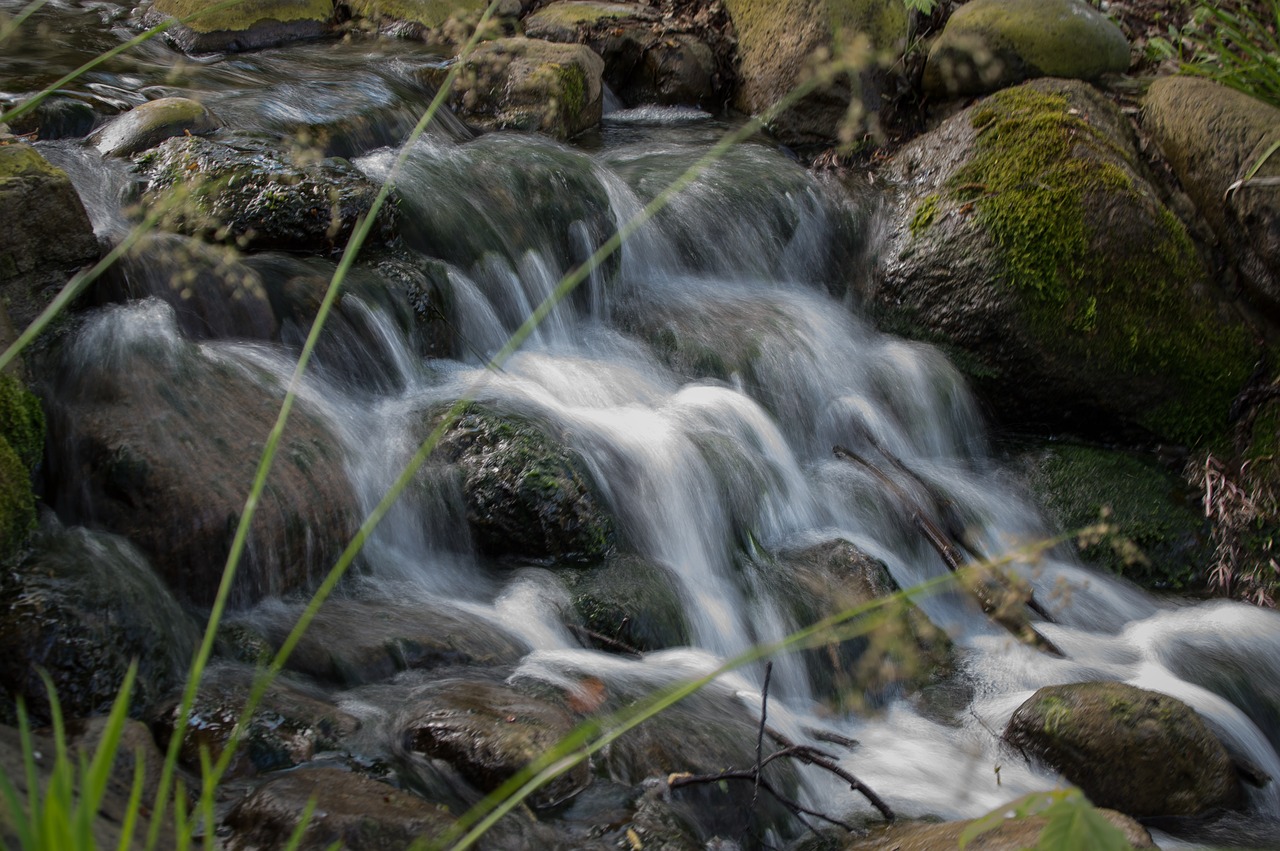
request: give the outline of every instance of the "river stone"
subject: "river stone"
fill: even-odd
[[[690,644],[690,629],[679,593],[680,581],[668,567],[639,557],[626,555],[611,558],[604,565],[582,569],[567,569],[561,572],[570,593],[574,613],[588,631],[583,642],[609,652],[630,650],[645,652]]]
[[[48,723],[49,706],[45,687],[37,672],[44,669],[52,678],[64,713],[73,718],[108,712],[131,662],[137,660],[139,668],[131,705],[135,714],[144,712],[180,681],[198,641],[197,629],[134,546],[117,537],[78,529],[54,529],[37,536],[32,553],[0,574],[0,690],[10,700],[21,696],[36,723]],[[7,704],[3,713],[12,718],[13,705]]]
[[[20,135],[31,135],[43,141],[67,138],[78,138],[86,136],[93,130],[98,117],[93,105],[75,97],[63,97],[54,95],[44,98],[33,110],[13,120],[10,130]],[[0,125],[0,139],[4,136],[4,125]]]
[[[339,254],[351,236],[358,220],[368,214],[379,187],[346,161],[334,158],[309,163],[294,162],[287,154],[260,143],[245,140],[230,145],[194,137],[169,139],[136,159],[148,182],[142,203],[161,215],[161,228],[254,250],[264,249]],[[376,244],[393,236],[395,203],[383,203],[366,244]],[[173,192],[189,193],[174,204]]]
[[[228,779],[258,775],[307,763],[317,752],[333,750],[360,728],[359,720],[336,707],[323,693],[314,688],[278,675],[268,686],[250,718],[225,775]],[[218,760],[231,742],[231,733],[248,701],[255,677],[262,669],[221,662],[206,669],[184,731],[179,760],[188,769],[199,772],[201,749],[207,750],[211,760]],[[182,695],[174,693],[153,712],[152,727],[159,741],[168,742],[174,734]]]
[[[150,27],[177,20],[164,33],[167,40],[187,54],[249,51],[278,46],[292,42],[318,38],[333,33],[334,0],[256,0],[250,3],[223,4],[208,0],[149,0],[143,4],[143,24]]]
[[[1167,77],[1154,81],[1143,103],[1143,125],[1161,149],[1181,183],[1232,257],[1251,296],[1274,315],[1280,311],[1280,184],[1280,156],[1273,151],[1249,183],[1231,189],[1280,139],[1280,109],[1207,79],[1192,77]]]
[[[0,145],[0,210],[4,210],[4,221],[0,228],[0,292],[12,321],[18,328],[25,328],[74,272],[83,266],[97,261],[100,251],[88,216],[66,173],[50,164],[29,144],[13,143]]]
[[[1117,809],[1135,817],[1192,815],[1223,807],[1237,808],[1244,804],[1240,782],[1225,748],[1193,710],[1175,698],[1116,682],[1091,682],[1042,687],[1015,711],[1005,731],[1004,740],[1030,756],[1044,761],[1083,791],[1097,806]]]
[[[58,407],[50,413],[50,501],[59,515],[125,535],[145,552],[171,589],[183,600],[203,607],[212,603],[264,442],[275,423],[284,390],[275,379],[180,338],[167,305],[152,300],[123,308],[111,308],[83,328],[59,380]],[[308,401],[296,400],[252,527],[232,592],[232,605],[248,605],[265,597],[306,589],[333,564],[359,526],[355,501],[336,438]]]
[[[347,600],[331,600],[320,610],[288,660],[287,668],[320,681],[347,687],[385,680],[404,670],[513,665],[528,651],[523,643],[488,622],[440,604]],[[294,623],[301,609],[273,604],[248,617],[246,622],[257,626],[274,655]]]
[[[817,53],[842,47],[856,35],[865,35],[872,49],[892,60],[900,57],[908,36],[909,17],[901,0],[723,0],[737,36],[740,78],[735,105],[744,112],[759,114],[765,112],[806,79],[811,58]],[[880,110],[876,69],[868,68],[856,82],[843,78],[811,95],[770,122],[770,128],[783,143],[827,145],[837,138],[851,103],[855,101],[870,115]]]
[[[427,802],[415,795],[361,775],[330,767],[303,768],[273,777],[235,805],[224,822],[233,832],[227,847],[233,851],[283,847],[300,824],[301,814],[309,802],[316,807],[296,848],[300,851],[319,851],[338,845],[350,851],[388,851],[440,836],[457,821],[444,806]]]
[[[426,696],[408,711],[401,733],[406,750],[450,763],[462,776],[483,792],[492,792],[520,770],[564,739],[577,726],[572,716],[559,705],[499,683],[473,677],[438,681]],[[534,792],[528,802],[537,809],[554,807],[574,797],[592,782],[589,760],[585,760]]]
[[[1121,437],[1148,436],[1189,444],[1223,431],[1232,399],[1253,371],[1257,350],[1250,331],[1223,305],[1183,225],[1160,201],[1139,170],[1124,116],[1088,84],[1076,81],[1040,80],[994,94],[904,147],[895,157],[890,171],[903,190],[893,240],[884,255],[882,275],[868,286],[866,301],[885,329],[942,345],[1004,421],[1025,428]]]
[[[904,821],[883,827],[873,826],[869,837],[853,839],[842,838],[839,844],[825,847],[845,851],[954,851],[959,848],[961,835],[979,820],[937,823]],[[1022,817],[1010,817],[962,846],[969,851],[1019,851],[1037,847],[1042,832],[1050,820],[1041,814]],[[1145,828],[1131,817],[1113,810],[1101,809],[1099,815],[1123,833],[1125,839],[1133,849],[1154,849],[1158,848]],[[802,845],[794,851],[808,851],[809,845]]]
[[[1107,16],[1082,0],[973,0],[957,8],[928,52],[922,84],[927,93],[935,95],[970,95],[992,92],[1031,78],[1043,76],[1092,80],[1106,73],[1124,73],[1130,62],[1129,45],[1122,31]]]
[[[466,59],[466,67],[451,93],[451,103],[456,113],[466,121],[485,130],[503,129],[541,132],[558,139],[568,139],[596,126],[601,117],[603,60],[586,46],[562,44],[519,37],[500,39],[483,43]]]
[[[590,563],[600,561],[613,545],[613,521],[602,506],[582,463],[538,423],[471,404],[445,433],[432,457],[449,464],[461,481],[467,522],[477,547],[489,556],[508,556],[559,563]]]
[[[180,97],[166,97],[144,103],[116,117],[92,133],[88,141],[104,156],[128,157],[157,145],[169,137],[186,135],[201,135],[210,133],[219,128],[217,120],[203,105],[192,99]]]

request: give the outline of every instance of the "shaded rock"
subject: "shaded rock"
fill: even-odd
[[[152,0],[144,9],[143,24],[149,28],[174,19],[181,22],[170,26],[164,33],[166,39],[181,51],[190,54],[249,51],[322,37],[333,32],[333,0],[256,0],[252,3],[223,5],[209,0]]]
[[[439,681],[418,704],[408,710],[401,729],[406,750],[451,763],[468,781],[484,792],[490,792],[564,739],[577,726],[572,716],[558,705],[495,682],[471,678]],[[589,761],[584,760],[534,793],[528,801],[536,808],[552,807],[570,799],[592,782]]]
[[[141,763],[143,774],[141,801],[149,803],[156,801],[164,763],[164,755],[159,749],[149,728],[139,720],[127,719],[124,725],[109,777],[108,788],[114,793],[127,798],[132,788],[136,766]],[[70,731],[73,746],[89,753],[94,753],[100,745],[106,730],[107,720],[106,716],[94,716],[72,725]]]
[[[169,306],[152,300],[106,310],[87,323],[67,352],[50,416],[50,501],[60,515],[123,534],[145,551],[170,588],[183,600],[206,606],[213,600],[264,442],[275,422],[284,391],[275,378],[257,368],[186,341],[177,332]],[[302,399],[297,400],[248,538],[231,599],[234,606],[305,588],[332,565],[358,526],[354,496],[345,474],[338,442],[317,411]]]
[[[1231,400],[1253,370],[1257,350],[1250,331],[1218,299],[1187,232],[1141,176],[1123,116],[1088,84],[1044,79],[998,93],[954,117],[898,152],[892,170],[905,191],[881,280],[870,285],[867,300],[885,328],[942,345],[1005,420],[1026,427],[1110,434],[1144,434],[1188,444],[1224,430]]]
[[[321,851],[337,844],[352,851],[388,851],[408,847],[418,841],[441,836],[456,820],[444,807],[372,779],[335,768],[303,768],[272,778],[234,806],[224,822],[233,832],[228,848],[235,849],[282,848],[300,824],[300,816],[310,801],[316,808],[297,846],[301,851]]]
[[[603,60],[584,45],[559,44],[524,38],[505,38],[480,44],[466,60],[466,68],[451,92],[451,103],[456,113],[466,121],[485,130],[504,129],[541,132],[558,139],[568,139],[598,124],[601,114]]]
[[[181,679],[198,639],[196,624],[185,614],[139,552],[125,540],[80,529],[50,529],[37,538],[32,553],[0,575],[0,688],[10,700],[21,696],[37,724],[49,721],[49,706],[45,687],[37,672],[40,668],[50,673],[65,715],[79,717],[108,712],[132,659],[140,664],[131,705],[134,714],[144,713]],[[12,704],[3,709],[12,718]]]
[[[76,270],[99,259],[99,247],[85,209],[65,173],[51,165],[28,144],[0,144],[0,209],[5,211],[4,225],[0,227],[0,292],[12,321],[18,328],[25,328]]]
[[[1041,76],[1093,80],[1107,73],[1122,73],[1128,69],[1130,58],[1129,45],[1122,31],[1110,18],[1082,0],[974,0],[957,8],[929,50],[922,83],[926,92],[937,95],[971,95],[996,91],[1024,80]]]
[[[448,428],[433,456],[452,465],[461,482],[468,526],[480,551],[492,556],[511,556],[565,563],[600,561],[613,544],[613,522],[595,494],[582,463],[534,421],[472,405]]]
[[[7,557],[21,548],[36,525],[36,503],[32,485],[32,476],[44,455],[45,421],[40,402],[14,375],[0,373],[0,557]]]
[[[841,851],[952,851],[960,847],[960,837],[976,820],[944,823],[902,822],[889,826],[873,828],[870,836],[851,840],[845,839],[831,848]],[[1046,816],[1035,815],[1007,819],[993,829],[974,838],[963,847],[972,851],[1020,851],[1037,846],[1040,835],[1049,822]],[[1132,818],[1113,810],[1099,810],[1100,815],[1121,831],[1134,849],[1157,849],[1147,830]],[[802,846],[795,851],[807,851],[808,846]]]
[[[267,688],[245,728],[245,732],[228,767],[226,778],[244,777],[289,768],[310,760],[318,752],[333,749],[360,728],[359,720],[335,707],[321,692],[278,676]],[[207,749],[211,759],[216,762],[231,742],[231,733],[247,703],[258,669],[222,663],[207,669],[186,725],[179,758],[186,768],[199,772],[201,749]],[[155,711],[152,725],[159,741],[168,742],[175,733],[181,696],[175,694]]]
[[[288,660],[287,668],[324,682],[347,686],[386,680],[401,670],[430,670],[454,667],[512,665],[527,651],[522,642],[472,614],[465,614],[443,605],[423,603],[404,604],[381,601],[331,600],[322,608]],[[266,606],[246,622],[257,625],[274,655],[301,611],[275,604]]]
[[[1280,310],[1280,185],[1273,184],[1280,175],[1280,157],[1272,155],[1262,165],[1252,180],[1232,189],[1280,138],[1280,110],[1245,94],[1201,77],[1167,77],[1154,81],[1143,103],[1143,126],[1152,135],[1184,187],[1240,270],[1243,282],[1254,300],[1274,314]]]
[[[722,95],[716,58],[711,47],[695,36],[677,33],[663,39],[658,39],[645,50],[641,63],[630,85],[622,88],[621,97],[629,104],[657,103],[671,105],[690,105],[711,108],[719,102]]]
[[[44,99],[29,113],[13,120],[12,131],[23,136],[33,134],[41,140],[84,137],[92,131],[99,115],[90,103],[71,97],[62,97],[54,95]],[[4,132],[0,124],[0,135]]]
[[[166,97],[144,103],[114,118],[94,132],[88,140],[104,156],[128,157],[157,145],[168,138],[185,134],[202,135],[218,129],[218,121],[198,102],[184,97]]]
[[[873,51],[895,60],[905,47],[908,31],[907,8],[897,0],[723,0],[738,38],[740,77],[735,106],[754,115],[766,111],[807,78],[811,59],[818,52],[844,46],[858,34],[865,35]],[[828,144],[837,138],[851,103],[856,103],[871,116],[881,108],[876,70],[870,67],[857,81],[842,77],[811,95],[772,121],[769,128],[786,144]]]
[[[1240,783],[1226,750],[1194,711],[1175,698],[1120,683],[1095,682],[1043,687],[1015,711],[1004,733],[1005,740],[1025,753],[1049,764],[1084,792],[1097,806],[1118,809],[1135,817],[1196,814],[1220,807],[1238,808],[1243,803]]]
[[[700,838],[695,816],[678,802],[672,800],[665,783],[656,780],[635,786],[624,785],[597,778],[593,784],[579,795],[549,826],[556,828],[559,841],[556,847],[572,848],[576,851],[613,851],[619,847],[634,846],[636,840],[646,851],[705,851],[706,841]]]
[[[1118,450],[1055,442],[1028,449],[1017,457],[1034,494],[1059,529],[1068,533],[1098,524],[1106,511],[1106,522],[1115,526],[1118,538],[1075,545],[1082,558],[1153,590],[1181,590],[1202,587],[1204,565],[1209,563],[1209,548],[1202,514],[1193,507],[1184,482],[1151,458]]]
[[[379,188],[346,161],[333,158],[314,163],[295,163],[279,151],[256,142],[218,143],[196,137],[172,138],[136,159],[148,182],[142,203],[161,214],[160,226],[168,230],[235,245],[241,248],[340,253],[350,237],[358,219],[368,214]],[[383,204],[367,243],[389,240],[393,232],[394,204]]]
[[[619,556],[597,567],[560,571],[570,592],[574,612],[591,635],[585,636],[588,642],[605,651],[616,651],[622,647],[643,652],[690,644],[690,630],[678,591],[679,581],[668,567],[633,556]],[[607,640],[601,643],[592,636]]]

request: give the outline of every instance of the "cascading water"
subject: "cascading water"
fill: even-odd
[[[397,179],[404,241],[411,249],[446,265],[457,357],[429,357],[401,317],[407,309],[369,294],[378,284],[352,289],[340,308],[340,333],[321,353],[301,392],[305,403],[328,423],[344,446],[343,465],[365,511],[377,503],[415,449],[424,415],[466,397],[537,421],[581,459],[628,549],[670,572],[690,628],[690,645],[627,659],[584,648],[562,621],[565,591],[554,570],[499,566],[480,554],[464,527],[461,495],[448,482],[431,480],[402,499],[366,546],[353,584],[365,599],[452,606],[513,631],[531,648],[510,677],[568,685],[589,674],[622,693],[638,693],[705,672],[754,644],[776,641],[802,625],[775,589],[776,554],[843,539],[883,562],[902,589],[941,577],[947,569],[911,520],[900,493],[928,504],[932,493],[946,498],[973,549],[990,557],[1053,535],[1012,476],[991,456],[975,406],[957,372],[937,350],[877,332],[852,303],[850,281],[868,272],[880,225],[872,202],[860,204],[762,144],[742,145],[712,167],[548,316],[518,353],[495,370],[483,366],[561,278],[704,150],[710,124],[656,112],[660,124],[618,123],[593,155],[530,137],[498,134],[471,141],[418,141]],[[867,715],[824,715],[799,656],[778,657],[769,696],[771,722],[799,741],[825,730],[859,740],[842,762],[903,814],[969,817],[1059,780],[1002,752],[997,736],[1018,704],[1041,685],[1095,679],[1119,680],[1173,694],[1196,708],[1235,751],[1280,778],[1275,660],[1280,657],[1280,617],[1237,604],[1170,605],[1054,551],[1015,567],[1057,618],[1038,627],[1064,654],[1057,659],[1015,642],[962,593],[948,590],[921,598],[918,605],[962,648],[962,674],[973,699],[946,720],[890,695],[881,711]],[[151,299],[98,314],[72,351],[124,381],[140,346],[176,351],[249,369],[274,394],[292,371],[300,325],[278,329],[289,345],[262,342],[270,327],[229,329],[235,310],[200,325]],[[803,775],[809,805],[834,814],[871,810],[834,778],[815,772]],[[264,284],[329,272],[329,262],[265,255],[245,264]],[[758,664],[727,675],[717,687],[758,708],[764,677]],[[1275,783],[1250,793],[1249,817],[1276,836],[1280,802]],[[228,100],[222,107],[261,130],[310,120]],[[384,689],[338,696],[353,714],[394,715],[396,698]],[[92,189],[96,226],[105,236],[121,224],[111,187]],[[181,92],[224,84],[243,69],[229,65],[219,70],[188,69]],[[362,87],[413,87],[414,74],[392,62]],[[373,179],[386,180],[396,152],[381,149],[356,161]],[[333,108],[342,86],[316,82],[304,100],[314,111]],[[78,150],[50,142],[42,148],[77,175],[88,171]],[[890,482],[831,454],[837,444],[874,460]],[[257,342],[200,341],[204,336],[254,338]],[[376,133],[358,138],[367,146],[388,141]]]

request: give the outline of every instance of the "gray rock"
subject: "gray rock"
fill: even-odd
[[[114,118],[91,134],[89,141],[104,156],[128,157],[157,145],[168,138],[186,134],[201,135],[213,132],[219,125],[215,117],[197,101],[180,97],[167,97],[144,103]]]
[[[151,28],[167,21],[178,21],[165,31],[165,38],[187,54],[249,51],[322,37],[333,33],[333,0],[262,0],[252,3],[224,5],[206,0],[152,0],[144,6],[143,24]]]

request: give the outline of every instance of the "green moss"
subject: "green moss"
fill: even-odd
[[[18,455],[6,440],[0,439],[0,557],[7,558],[22,546],[35,528],[36,519],[35,502],[28,470]]]
[[[6,374],[0,374],[0,434],[15,452],[28,471],[34,471],[43,454],[45,421],[42,408],[38,399],[26,389],[18,379]]]
[[[618,4],[566,3],[554,3],[535,12],[525,26],[536,21],[558,27],[576,27],[580,25],[592,26],[601,23],[635,16],[635,10]]]
[[[65,177],[65,173],[55,167],[42,157],[29,145],[20,144],[0,145],[0,181],[15,178],[33,176],[61,176]]]
[[[392,19],[418,23],[430,28],[440,27],[450,19],[458,15],[477,15],[488,5],[482,0],[354,0],[350,4],[352,11],[361,16],[377,19]]]
[[[577,118],[587,106],[587,83],[585,71],[579,65],[566,63],[553,65],[558,83],[557,90],[561,97],[560,109],[566,123],[571,124],[576,123]]]
[[[1066,355],[1085,358],[1101,371],[1164,376],[1172,386],[1186,389],[1144,415],[1139,423],[1159,435],[1191,444],[1225,429],[1229,403],[1252,369],[1256,348],[1242,327],[1221,322],[1212,303],[1194,290],[1203,278],[1202,266],[1182,223],[1136,185],[1124,155],[1078,115],[1066,97],[1025,86],[996,93],[973,113],[972,124],[979,134],[972,159],[952,177],[945,189],[951,201],[972,203],[1003,258],[1005,284],[1022,293],[1022,312],[1039,337]],[[1094,223],[1109,198],[1123,199],[1132,208],[1149,210],[1150,216]]]
[[[913,214],[909,224],[910,231],[913,237],[917,237],[931,226],[938,214],[941,204],[941,195],[937,193],[931,193],[918,204]]]
[[[155,0],[154,11],[179,19],[194,32],[239,31],[246,30],[258,22],[272,20],[284,23],[310,20],[327,22],[333,15],[333,0],[245,0],[223,8],[214,8],[220,5],[210,0]]]

